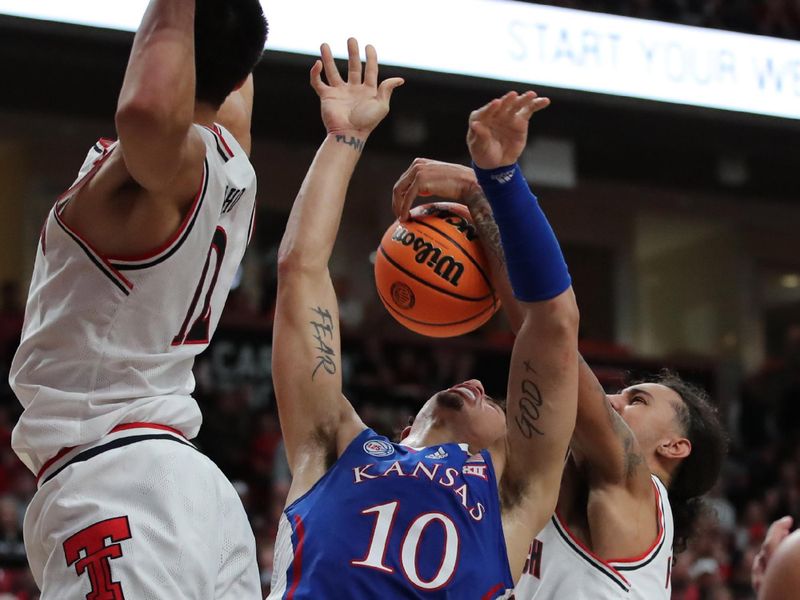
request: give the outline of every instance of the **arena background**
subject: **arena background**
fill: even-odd
[[[800,110],[795,120],[392,67],[382,72],[406,76],[407,85],[395,95],[391,117],[376,132],[353,181],[332,268],[341,305],[346,393],[370,425],[386,433],[396,431],[430,393],[475,373],[493,394],[503,393],[510,336],[500,315],[473,335],[437,342],[406,332],[385,313],[374,291],[370,257],[391,220],[390,197],[394,181],[416,156],[466,163],[465,124],[469,111],[508,89],[535,89],[552,97],[553,106],[534,119],[524,169],[561,239],[572,272],[582,314],[581,349],[610,391],[630,378],[668,366],[710,389],[729,426],[733,446],[721,482],[711,499],[717,511],[690,550],[679,556],[673,573],[674,599],[750,599],[749,566],[770,520],[788,513],[800,520],[800,194]],[[18,338],[37,237],[45,215],[58,193],[70,184],[88,148],[98,137],[114,137],[113,114],[133,34],[124,32],[0,16],[0,282],[0,363],[4,372],[0,402],[0,600],[38,598],[25,565],[20,523],[35,482],[9,448],[10,433],[20,409],[5,380]],[[253,161],[260,178],[256,233],[213,345],[196,364],[197,394],[206,418],[198,443],[236,483],[256,529],[265,593],[271,573],[273,537],[289,482],[270,379],[271,320],[275,291],[276,249],[294,196],[323,132],[316,98],[307,85],[310,57],[269,51],[257,71]],[[794,0],[578,0],[552,4],[800,40],[800,2]],[[794,44],[783,90],[800,106],[800,44]],[[426,43],[411,30],[406,32],[408,45]],[[384,2],[388,11],[403,11],[403,3]],[[480,26],[468,33],[481,45]]]

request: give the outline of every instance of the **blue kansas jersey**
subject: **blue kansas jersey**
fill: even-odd
[[[502,597],[513,587],[502,528],[496,479],[488,451],[469,456],[465,445],[445,444],[418,450],[396,444],[368,429],[357,436],[342,455],[310,491],[287,508],[282,517],[275,548],[275,568],[269,600],[442,598],[465,600],[492,600]]]

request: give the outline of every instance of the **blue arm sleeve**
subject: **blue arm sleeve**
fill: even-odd
[[[517,164],[490,170],[484,170],[472,165],[479,183],[491,206],[500,234],[510,280],[516,298],[522,301],[533,302],[551,299],[563,293],[571,284],[571,278],[557,239],[536,198],[530,189],[519,167]]]

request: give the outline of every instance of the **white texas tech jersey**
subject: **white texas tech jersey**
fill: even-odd
[[[98,440],[119,423],[148,422],[171,426],[190,438],[197,435],[202,419],[198,405],[191,395],[194,389],[193,358],[208,346],[253,229],[257,178],[247,156],[231,134],[217,125],[213,129],[195,125],[206,145],[203,180],[189,212],[176,233],[163,246],[144,256],[122,257],[102,255],[60,219],[62,210],[119,144],[102,140],[91,149],[77,180],[50,211],[42,231],[30,287],[21,342],[11,367],[10,384],[25,410],[13,432],[12,447],[34,474],[60,450]]]
[[[513,595],[517,600],[668,600],[671,596],[671,580],[672,548],[674,529],[672,514],[666,489],[657,477],[651,476],[656,493],[656,508],[659,526],[657,539],[648,551],[637,557],[629,559],[602,560],[573,535],[557,514],[552,517],[544,529],[534,539],[520,579]]]

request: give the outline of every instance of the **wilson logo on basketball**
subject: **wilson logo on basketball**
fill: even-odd
[[[391,240],[412,248],[416,252],[414,259],[418,264],[430,267],[435,274],[456,288],[464,270],[464,265],[451,256],[443,254],[442,250],[420,236],[399,225],[392,236]]]
[[[391,287],[392,300],[401,308],[406,309],[410,309],[414,307],[416,301],[415,296],[411,288],[403,282],[394,282]]]
[[[448,224],[452,226],[470,242],[480,239],[474,226],[467,218],[439,205],[433,204],[424,208],[421,212],[422,215],[429,215],[441,219]]]

